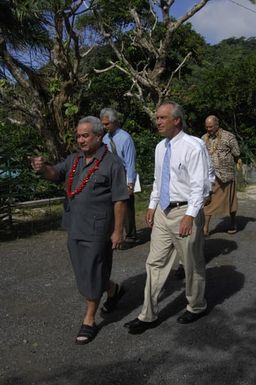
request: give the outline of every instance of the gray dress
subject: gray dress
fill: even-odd
[[[70,199],[68,197],[65,204],[62,225],[68,231],[68,247],[72,264],[75,274],[78,288],[82,295],[89,299],[95,300],[100,298],[107,287],[111,272],[112,262],[112,246],[110,238],[114,228],[114,203],[117,201],[126,201],[129,197],[127,191],[127,187],[124,169],[121,162],[116,156],[108,152],[100,164],[98,171],[93,174],[82,191]],[[62,162],[58,163],[55,167],[59,175],[59,182],[63,181],[67,182],[72,165],[77,156],[79,156],[79,160],[73,182],[72,191],[79,185],[85,176],[95,163],[95,159],[100,159],[106,147],[102,145],[97,151],[93,160],[87,166],[85,164],[83,151],[69,156]]]

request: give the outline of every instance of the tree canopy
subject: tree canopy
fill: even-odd
[[[121,7],[113,0],[72,1],[68,0],[0,0],[0,117],[1,129],[10,133],[9,140],[17,144],[17,131],[24,140],[24,146],[31,152],[23,134],[30,132],[33,138],[31,142],[38,152],[43,152],[55,162],[74,149],[73,130],[79,118],[91,114],[98,116],[101,108],[108,106],[116,108],[121,114],[123,126],[134,136],[138,154],[138,170],[144,170],[143,177],[147,184],[152,180],[153,147],[160,137],[154,131],[154,112],[157,104],[166,99],[174,99],[183,105],[187,113],[190,132],[198,136],[203,134],[205,116],[214,113],[220,118],[222,126],[234,132],[240,141],[244,159],[252,159],[256,146],[256,137],[254,132],[256,91],[255,69],[256,59],[255,49],[256,38],[227,39],[214,46],[208,45],[200,35],[194,31],[188,20],[203,8],[209,0],[200,0],[178,19],[174,18],[172,12],[174,0],[124,0]],[[4,157],[8,157],[7,146]]]

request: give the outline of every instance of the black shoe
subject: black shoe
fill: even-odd
[[[207,314],[207,311],[205,310],[202,312],[198,313],[194,313],[187,311],[185,311],[182,315],[178,317],[177,322],[182,324],[186,324],[191,323],[196,321]]]
[[[110,313],[116,309],[117,304],[122,297],[125,293],[125,291],[123,287],[116,284],[115,292],[113,296],[112,297],[108,297],[106,301],[104,303],[101,309],[102,313]]]
[[[124,240],[119,248],[119,250],[127,250],[132,248],[133,246],[133,244],[132,243],[128,243],[125,241]]]
[[[128,332],[131,334],[141,334],[147,330],[148,329],[156,327],[158,324],[158,320],[152,321],[153,322],[148,322],[142,321],[137,318],[135,318],[135,319],[124,324],[124,328],[125,327],[129,329]]]
[[[122,250],[127,250],[139,244],[139,240],[137,238],[133,238],[129,237],[131,238],[125,238],[125,239],[122,244],[120,248]]]
[[[176,279],[181,280],[185,278],[185,273],[183,265],[180,264],[177,270],[175,270],[174,275]]]
[[[125,240],[126,243],[129,243],[134,244],[138,242],[137,238],[135,237],[126,237]]]
[[[132,320],[127,322],[123,325],[125,328],[128,328],[134,324],[136,324],[139,320],[139,322],[143,322],[141,321],[137,318],[136,318]]]

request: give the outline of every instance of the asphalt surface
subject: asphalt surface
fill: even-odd
[[[66,233],[60,230],[45,232],[34,236],[0,243],[0,295],[1,299],[0,320],[0,385],[193,385],[256,385],[256,297],[255,288],[256,266],[256,252],[255,190],[251,189],[248,194],[239,194],[238,231],[234,236],[226,234],[227,220],[217,219],[211,222],[212,231],[205,244],[205,254],[207,262],[207,284],[206,295],[210,313],[193,324],[181,325],[175,321],[185,308],[184,281],[176,281],[172,271],[161,295],[160,308],[160,325],[137,336],[128,334],[122,324],[138,315],[143,299],[143,292],[146,275],[144,265],[149,249],[149,232],[146,228],[139,231],[140,243],[131,249],[115,252],[112,277],[125,285],[126,293],[114,314],[104,319],[97,315],[97,322],[101,328],[95,340],[84,346],[77,346],[74,341],[82,320],[84,308],[83,300],[77,291],[66,248]]]

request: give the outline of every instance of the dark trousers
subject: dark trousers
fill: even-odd
[[[135,212],[135,199],[134,194],[131,194],[129,199],[127,201],[127,211],[125,219],[125,225],[124,223],[125,228],[126,238],[129,238],[136,239],[136,231]]]

